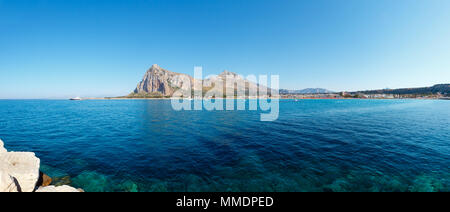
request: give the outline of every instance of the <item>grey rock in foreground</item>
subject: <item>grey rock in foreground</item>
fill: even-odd
[[[4,144],[2,140],[0,138],[0,155],[1,153],[5,153],[8,151],[4,148]]]
[[[39,180],[40,172],[39,173],[40,165],[40,159],[36,157],[34,153],[30,152],[9,152],[4,148],[4,144],[2,140],[0,140],[0,192],[32,192],[36,190],[37,184]],[[77,189],[66,186],[62,186],[58,187],[53,187],[49,188],[45,187],[39,187],[40,192],[71,192],[78,191]]]
[[[16,183],[17,182],[15,178],[4,172],[0,172],[0,192],[19,192],[18,187]]]
[[[7,152],[0,154],[0,168],[1,172],[9,175],[16,179],[19,185],[20,186],[18,190],[25,192],[30,192],[34,191],[37,182],[39,178],[40,160],[36,157],[34,153],[28,152]]]
[[[62,185],[64,186],[54,186],[40,187],[35,191],[38,192],[80,192],[80,190],[74,188],[66,185]]]

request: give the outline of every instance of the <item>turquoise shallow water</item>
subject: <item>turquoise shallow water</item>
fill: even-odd
[[[12,151],[33,151],[41,158],[42,170],[54,178],[57,184],[66,183],[91,191],[450,191],[450,101],[406,100],[304,100],[297,102],[286,100],[280,102],[280,118],[274,122],[259,122],[260,111],[173,111],[168,100],[114,100],[96,101],[34,100],[0,100],[0,138],[5,141],[6,148]]]

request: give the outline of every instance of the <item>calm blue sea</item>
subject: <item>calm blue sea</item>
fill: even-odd
[[[0,100],[0,137],[9,151],[34,151],[41,160],[43,171],[54,178],[55,184],[67,183],[88,191],[336,191],[450,191],[450,101],[416,100],[302,100],[297,102],[286,100],[280,101],[280,116],[276,122],[260,122],[260,111],[173,111],[169,100],[103,100],[81,101],[51,100]]]

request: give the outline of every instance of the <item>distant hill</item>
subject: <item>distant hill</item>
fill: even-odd
[[[294,90],[280,89],[280,94],[319,94],[336,93],[334,92],[326,89],[320,88],[305,88],[307,89],[298,90]]]
[[[374,94],[386,94],[413,95],[436,94],[439,93],[445,95],[449,95],[450,93],[450,84],[439,84],[429,87],[411,88],[391,89],[371,90],[355,92],[352,93]]]

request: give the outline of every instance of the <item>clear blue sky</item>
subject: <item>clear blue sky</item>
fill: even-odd
[[[158,64],[166,69],[192,75],[194,66],[203,66],[205,74],[219,73],[225,69],[242,74],[280,74],[280,87],[288,89],[314,87],[323,87],[334,91],[425,86],[450,82],[450,0],[290,0],[150,0],[144,1],[122,0],[0,0],[0,98],[63,98],[75,96],[115,96],[131,93],[146,71],[152,64]]]

